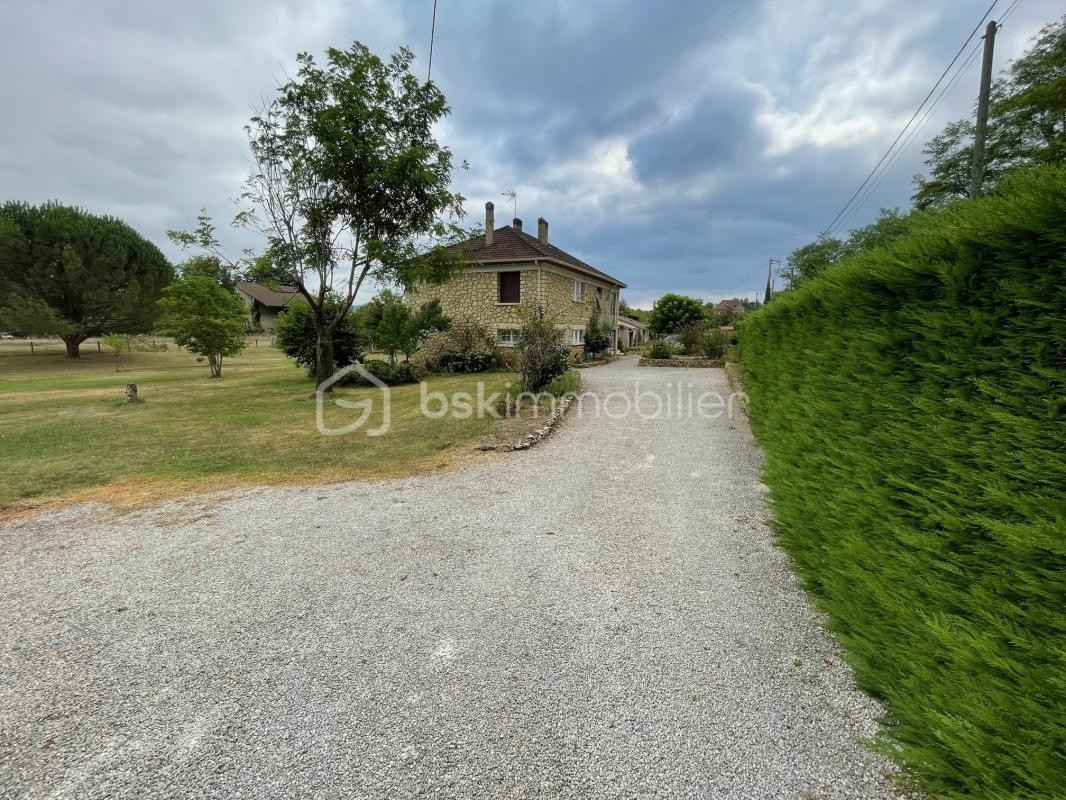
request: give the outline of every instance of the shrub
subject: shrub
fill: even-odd
[[[482,372],[496,367],[499,363],[495,339],[490,331],[482,325],[470,322],[455,323],[447,330],[431,334],[423,344],[420,351],[421,361],[426,368],[432,371],[445,371],[465,373]]]
[[[393,362],[377,359],[368,359],[362,362],[362,367],[379,380],[389,386],[408,384],[418,382],[421,378],[421,374],[412,362]],[[369,380],[356,372],[351,372],[344,381],[352,385],[363,386],[373,385]]]
[[[556,377],[545,386],[543,390],[552,395],[558,397],[568,394],[572,394],[576,395],[580,390],[581,379],[577,371],[573,370],[568,371]]]
[[[661,338],[650,339],[645,348],[646,357],[650,359],[666,359],[673,358],[677,353],[677,347]]]
[[[586,326],[584,334],[584,351],[596,355],[604,353],[611,347],[613,336],[613,330],[602,318],[600,311],[596,309],[591,316]]]
[[[315,365],[317,336],[312,309],[302,297],[291,301],[285,311],[278,316],[273,332],[277,347],[300,366],[306,369],[309,377],[317,375]],[[366,351],[367,337],[355,313],[349,311],[337,324],[333,331],[332,343],[334,364],[338,367],[347,366],[361,359]],[[328,298],[325,304],[326,318],[334,318],[340,313],[341,301],[337,298]]]
[[[706,322],[701,321],[684,325],[678,329],[677,334],[678,340],[684,354],[689,355],[696,355],[700,350],[701,339],[708,332],[708,327]]]
[[[697,351],[706,358],[719,360],[725,357],[726,352],[729,341],[729,336],[727,332],[717,328],[713,328],[703,332],[699,338],[697,345]]]
[[[553,322],[545,317],[543,310],[539,306],[524,310],[525,319],[521,330],[517,347],[523,391],[538,392],[554,378],[566,372],[570,367],[571,349],[563,342],[563,332],[555,326]]]
[[[1066,197],[1066,169],[1057,167],[1017,174],[987,198],[961,202],[923,221],[893,243],[849,257],[739,321],[740,353],[755,431],[766,452],[765,474],[781,541],[842,639],[860,685],[883,700],[888,710],[887,750],[919,778],[929,796],[948,798],[1061,798],[1066,775],[1063,753],[1066,554]]]

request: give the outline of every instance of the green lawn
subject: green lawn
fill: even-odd
[[[125,503],[139,496],[175,494],[185,490],[237,484],[385,476],[440,467],[498,426],[493,419],[428,419],[421,416],[419,386],[392,388],[390,432],[370,438],[361,431],[338,437],[325,437],[316,429],[313,384],[291,361],[263,342],[224,363],[221,379],[210,379],[207,366],[185,350],[124,355],[122,372],[116,372],[112,356],[84,347],[81,360],[70,360],[59,354],[0,356],[0,509],[35,498],[98,496]],[[492,373],[476,376],[443,376],[430,379],[430,390],[474,392],[477,380],[484,379],[487,393],[503,390],[514,374]],[[337,427],[360,415],[327,402],[326,423]],[[335,397],[354,400],[376,396],[376,390],[341,388]],[[133,405],[124,402],[125,383],[137,383],[141,400]],[[379,403],[365,427],[375,427],[380,421]]]

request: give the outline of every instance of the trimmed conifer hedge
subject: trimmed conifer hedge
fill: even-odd
[[[890,247],[859,254],[746,318],[739,325],[740,355],[753,426],[766,455],[766,477],[781,541],[843,641],[861,687],[883,700],[889,712],[881,745],[933,796],[953,798],[1061,798],[1066,796],[1066,169],[1047,168],[1018,174],[993,197],[961,203],[927,220]]]

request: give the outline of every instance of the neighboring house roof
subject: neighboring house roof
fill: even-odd
[[[649,328],[646,324],[636,319],[619,315],[617,319],[618,324],[624,326],[636,329],[645,329]]]
[[[745,311],[743,301],[733,298],[735,299],[721,300],[715,307],[715,311],[731,311],[735,312],[740,311]]]
[[[494,230],[493,244],[485,245],[485,236],[478,236],[449,248],[463,253],[474,261],[482,263],[499,262],[550,261],[576,272],[625,288],[626,284],[591,266],[572,255],[550,243],[543,244],[534,236],[508,225]]]
[[[284,308],[298,293],[298,288],[291,286],[278,286],[274,289],[259,283],[248,281],[237,281],[236,288],[258,302],[264,307],[273,308]]]

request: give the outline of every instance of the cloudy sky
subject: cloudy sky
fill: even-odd
[[[518,191],[518,215],[530,225],[540,215],[550,220],[552,241],[629,284],[625,299],[645,307],[666,290],[713,299],[762,291],[768,257],[783,258],[826,226],[876,162],[985,11],[990,0],[765,0],[551,0],[517,3],[500,0],[439,0],[433,74],[453,109],[439,135],[471,169],[456,177],[472,223],[480,220],[485,200],[495,201],[497,222],[513,216],[503,191]],[[181,256],[164,237],[166,228],[191,227],[199,207],[227,221],[247,163],[243,124],[253,103],[270,96],[301,50],[317,53],[361,39],[381,55],[407,44],[417,53],[419,74],[426,69],[432,0],[1,0],[0,5],[0,108],[0,198],[40,202],[51,198],[124,218],[177,261]],[[1060,0],[1023,0],[997,38],[996,71],[1024,50],[1038,28],[1061,13]],[[848,225],[866,224],[881,206],[907,205],[912,175],[920,169],[920,141],[915,142]],[[919,138],[928,139],[948,120],[969,113],[978,80],[974,63]],[[259,244],[245,234],[225,229],[225,244],[234,250]]]

